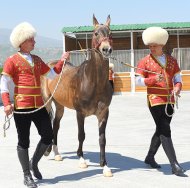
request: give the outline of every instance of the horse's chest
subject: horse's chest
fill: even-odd
[[[75,105],[76,103],[76,109],[84,113],[82,114],[90,115],[97,114],[97,112],[104,111],[102,110],[107,109],[110,103],[112,96],[112,92],[108,89],[106,89],[110,87],[102,87],[98,89],[98,85],[94,86],[92,82],[92,84],[93,87],[88,88],[82,88],[81,92],[78,93],[77,99]],[[85,86],[84,84],[83,86]]]
[[[82,112],[87,116],[95,114],[99,113],[98,114],[102,111],[104,111],[105,108],[106,110],[109,105],[107,101],[106,100],[102,100],[95,98],[91,98],[91,100],[81,100],[77,101],[79,102],[77,106],[79,107],[78,110]]]

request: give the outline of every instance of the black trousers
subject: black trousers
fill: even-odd
[[[165,112],[165,106],[167,105],[157,105],[159,106],[150,107],[149,105],[149,109],[156,125],[156,129],[155,134],[159,137],[161,135],[163,135],[167,137],[171,137],[171,132],[170,125],[172,118],[173,117],[168,117]],[[173,110],[170,104],[169,104],[167,108],[167,110],[168,114],[172,114],[173,112]]]
[[[113,89],[114,92],[114,85],[113,80],[109,80],[110,83]]]
[[[51,144],[52,142],[53,136],[53,132],[50,118],[46,109],[47,108],[42,108],[42,109],[34,113],[28,114],[18,114],[14,113],[14,119],[18,135],[18,145],[25,149],[28,149],[30,144],[30,131],[31,123],[33,122],[36,127],[38,131],[38,133],[41,137],[41,142],[47,145]],[[20,110],[15,110],[21,112],[28,111],[32,111],[35,109],[18,109]]]

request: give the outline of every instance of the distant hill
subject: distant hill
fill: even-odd
[[[38,55],[46,62],[56,59],[58,59],[61,57],[62,51],[62,40],[58,40],[40,36],[37,35],[36,39],[36,47],[34,51],[31,52],[37,55]],[[11,32],[11,30],[10,29],[6,29],[0,28],[0,65],[1,67],[6,58],[15,53],[16,51],[11,45],[9,39]]]
[[[51,39],[51,38],[40,36],[37,35],[35,39],[36,41],[36,47],[38,48],[57,47],[55,48],[59,47],[62,47],[62,40]],[[0,28],[0,45],[11,45],[10,42],[9,38],[11,33],[11,30],[9,29]]]

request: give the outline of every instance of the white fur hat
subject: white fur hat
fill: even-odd
[[[160,27],[151,27],[147,28],[147,29],[143,31],[142,36],[143,41],[145,45],[156,43],[155,44],[165,45],[167,41],[169,36],[168,37],[168,32],[164,29]]]
[[[13,30],[10,36],[10,41],[13,47],[15,48],[19,48],[20,44],[21,44],[26,40],[28,39],[36,36],[36,31],[35,29],[30,23],[26,22],[21,22],[23,23],[18,24]]]
[[[113,69],[114,68],[114,64],[113,63],[109,63],[109,68]]]

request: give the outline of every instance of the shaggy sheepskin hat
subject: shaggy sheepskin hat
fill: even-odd
[[[18,24],[13,30],[10,36],[10,41],[13,47],[15,48],[19,48],[19,47],[24,41],[28,39],[36,36],[36,32],[35,28],[29,23],[27,22],[23,22],[19,24]]]
[[[113,63],[109,63],[109,68],[113,69],[114,68],[114,64]]]
[[[151,27],[147,28],[147,29],[143,31],[142,36],[143,41],[145,45],[148,45],[153,43],[163,45],[165,45],[167,41],[169,36],[168,37],[168,32],[164,29],[160,27]]]

